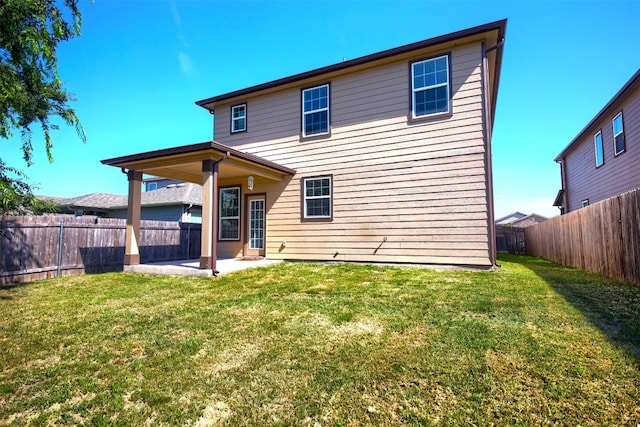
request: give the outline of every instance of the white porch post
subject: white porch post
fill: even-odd
[[[142,172],[130,170],[127,173],[129,183],[128,194],[128,205],[125,238],[125,248],[124,265],[136,265],[140,263],[139,247],[140,229],[141,205],[141,196]]]

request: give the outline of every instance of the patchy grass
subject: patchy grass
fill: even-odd
[[[162,277],[127,274],[90,275],[44,281],[0,290],[0,425],[190,425],[194,426],[241,425],[349,426],[370,425],[635,425],[640,422],[640,287],[616,282],[532,258],[504,256],[497,272],[436,272],[424,269],[355,265],[285,264],[235,273],[219,279]]]

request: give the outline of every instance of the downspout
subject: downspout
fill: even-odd
[[[488,80],[489,76],[488,63],[488,52],[496,49],[500,47],[504,41],[503,38],[498,44],[488,49],[485,48],[484,40],[481,45],[482,49],[482,65],[481,72],[482,76],[481,80],[482,86],[482,103],[483,115],[485,123],[483,130],[485,145],[485,169],[487,188],[487,224],[489,237],[488,242],[489,255],[492,265],[497,265],[495,220],[492,165],[492,151],[491,146],[493,121],[491,108],[490,97],[488,92],[490,87]]]
[[[228,150],[222,159],[212,163],[213,175],[213,192],[212,209],[212,240],[211,238],[212,246],[211,250],[212,258],[212,272],[215,277],[220,273],[216,269],[217,259],[217,246],[218,224],[218,203],[219,205],[218,196],[218,165],[230,157],[230,153]]]

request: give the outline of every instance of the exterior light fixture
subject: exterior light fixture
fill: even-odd
[[[249,177],[248,175],[248,188],[249,190],[253,190],[254,182],[254,177],[250,175]]]

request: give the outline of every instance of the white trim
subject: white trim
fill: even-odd
[[[249,235],[248,248],[251,250],[264,250],[265,240],[265,234],[266,220],[265,216],[266,202],[264,197],[249,199],[249,206],[248,231]],[[258,229],[262,232],[262,237],[259,239],[262,244],[260,247],[253,247],[252,245],[253,241],[258,239],[252,236],[252,232],[254,229],[252,226],[253,217],[252,219],[253,205],[258,202],[261,202],[261,208],[260,210],[262,214],[261,221],[262,226]]]
[[[604,147],[602,137],[602,132],[600,129],[594,136],[594,142],[595,160],[595,164],[596,168],[600,167],[600,166],[604,165]],[[602,163],[598,164],[598,145],[597,141],[598,135],[600,138],[600,149],[602,156]]]
[[[445,114],[449,113],[451,109],[450,88],[450,72],[449,55],[443,55],[436,57],[414,62],[411,63],[411,97],[412,95],[411,112],[412,118],[416,119],[421,118]],[[415,86],[415,66],[421,64],[430,62],[434,62],[444,57],[446,64],[446,72],[447,78],[446,82],[417,88]],[[446,93],[447,107],[446,111],[441,111],[428,114],[416,115],[415,109],[416,103],[416,94],[419,92],[425,92],[429,90],[434,90],[441,87],[446,87]]]
[[[301,98],[302,106],[301,110],[302,112],[302,133],[303,137],[322,135],[325,135],[329,133],[330,125],[330,91],[329,84],[320,85],[302,90]],[[318,89],[326,86],[327,96],[326,95],[327,103],[327,107],[314,110],[305,111],[305,93],[314,90]],[[327,111],[327,130],[323,132],[315,133],[307,135],[306,130],[306,126],[305,117],[314,113],[322,112]]]
[[[612,123],[613,143],[614,155],[618,155],[626,151],[626,140],[624,146],[624,147],[621,151],[617,151],[616,137],[621,134],[622,134],[624,139],[624,122],[622,114],[622,110],[612,119]],[[621,130],[617,134],[615,131],[615,121],[619,116],[620,118]]]
[[[247,125],[247,119],[246,121],[247,113],[247,105],[248,104],[245,103],[241,104],[235,105],[231,107],[231,133],[234,133],[246,131]],[[242,119],[244,119],[244,126],[240,129],[234,129],[234,124]],[[244,108],[243,109],[243,115],[238,117],[234,117],[234,111],[240,107]]]
[[[332,206],[332,185],[331,176],[319,176],[317,177],[303,178],[303,205],[304,218],[308,218],[312,219],[317,218],[331,218]],[[329,215],[308,215],[307,208],[307,200],[314,200],[317,199],[329,199]],[[308,181],[324,180],[327,179],[328,181],[329,195],[313,196],[307,196],[306,185]]]

